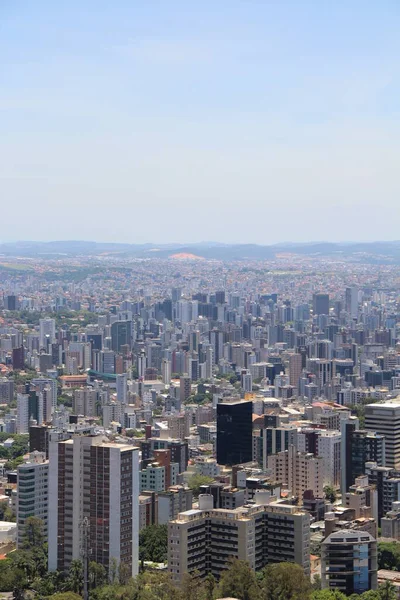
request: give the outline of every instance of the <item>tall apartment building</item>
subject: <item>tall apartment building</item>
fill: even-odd
[[[380,403],[366,405],[365,410],[365,430],[374,431],[384,436],[385,440],[386,461],[384,465],[396,469],[400,469],[400,398],[394,400],[390,400]]]
[[[289,358],[289,379],[290,385],[294,387],[298,390],[300,377],[302,370],[302,355],[298,353],[292,353]]]
[[[318,442],[317,453],[319,457],[323,458],[324,462],[323,481],[323,485],[330,485],[336,487],[340,487],[341,460],[341,433],[338,431],[322,431],[318,438]]]
[[[322,543],[321,562],[321,579],[322,589],[339,590],[347,596],[354,594],[360,594],[368,590],[377,590],[377,541],[367,532],[348,530],[340,530],[329,535]]]
[[[89,548],[91,559],[101,564],[108,570],[111,559],[127,565],[130,573],[134,576],[138,571],[139,493],[139,473],[138,448],[127,445],[105,442],[103,436],[76,436],[71,439],[50,444],[49,479],[49,497],[58,500],[50,503],[48,516],[49,570],[67,571],[73,559],[79,559],[82,542],[82,520],[87,518],[90,526],[89,539]]]
[[[297,507],[274,502],[238,508],[234,510],[214,509],[212,496],[200,496],[199,510],[190,510],[179,514],[178,518],[168,524],[168,566],[175,584],[181,583],[185,573],[198,571],[201,577],[211,573],[217,579],[225,568],[230,558],[236,558],[247,561],[252,569],[259,570],[268,564],[285,561],[299,563],[308,574],[310,569],[309,556],[310,517],[308,513],[302,512]]]
[[[180,377],[180,399],[181,403],[185,402],[189,397],[191,394],[191,377],[187,374],[185,374]]]
[[[9,404],[13,400],[14,390],[14,380],[5,378],[0,378],[0,404]]]
[[[313,490],[315,498],[323,497],[324,465],[323,458],[314,456],[312,453],[298,452],[293,445],[287,450],[268,457],[268,466],[272,471],[272,480],[281,482],[283,487],[287,487],[292,493],[302,501],[303,495],[306,490]]]
[[[36,517],[42,520],[44,533],[47,537],[48,523],[48,484],[49,462],[46,458],[46,454],[39,452],[32,452],[26,462],[18,466],[17,471],[17,495],[16,508],[17,530],[17,547],[20,547],[22,542],[27,518],[32,517]]]
[[[97,408],[96,405],[98,398],[98,390],[88,387],[83,388],[74,390],[73,395],[73,404],[72,402],[73,413],[77,415],[88,416],[96,416],[96,412]]]

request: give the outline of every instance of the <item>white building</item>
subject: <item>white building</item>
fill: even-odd
[[[51,318],[45,318],[39,320],[39,338],[40,348],[47,348],[47,340],[52,343],[56,340],[55,320]]]
[[[27,517],[36,517],[42,520],[43,524],[44,533],[47,537],[48,519],[48,484],[49,462],[46,458],[45,453],[35,452],[31,453],[27,462],[18,466],[17,473],[17,499],[16,503],[17,523],[17,546],[20,547],[23,537]]]

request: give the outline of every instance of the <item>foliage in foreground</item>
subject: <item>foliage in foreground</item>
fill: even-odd
[[[345,596],[339,592],[326,590],[314,590],[300,566],[290,563],[280,563],[267,566],[261,572],[255,573],[246,562],[234,559],[230,561],[218,582],[210,575],[201,580],[196,573],[185,576],[182,586],[178,588],[174,585],[169,574],[164,572],[143,571],[135,579],[131,578],[124,565],[118,566],[115,560],[111,563],[108,573],[103,566],[91,561],[89,567],[89,587],[91,600],[212,600],[230,597],[240,600],[345,600]],[[14,600],[78,600],[81,596],[83,588],[83,572],[82,563],[78,560],[73,561],[68,573],[47,572],[47,545],[44,541],[42,520],[32,517],[27,520],[21,549],[10,554],[8,558],[0,562],[0,591],[13,592]],[[353,600],[396,600],[396,594],[393,585],[387,582],[376,591],[369,591],[359,596],[355,595]],[[157,540],[166,538],[166,528],[154,527],[147,535],[142,535],[147,551],[154,555]]]

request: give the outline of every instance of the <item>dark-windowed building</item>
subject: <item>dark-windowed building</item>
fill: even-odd
[[[111,344],[113,352],[120,352],[121,346],[128,345],[130,349],[132,345],[132,321],[115,321],[111,326]]]
[[[233,465],[252,461],[252,402],[240,400],[225,400],[217,405],[217,462],[221,465]]]
[[[313,295],[313,311],[314,315],[329,315],[329,295],[322,293],[317,293]]]

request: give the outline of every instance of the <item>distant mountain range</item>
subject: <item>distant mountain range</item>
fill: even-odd
[[[288,242],[272,245],[240,244],[224,244],[216,242],[205,242],[190,244],[140,244],[108,243],[84,241],[59,241],[45,242],[23,241],[12,243],[0,243],[0,255],[7,257],[36,257],[49,258],[62,255],[74,257],[81,256],[97,256],[106,254],[124,257],[147,258],[168,258],[174,255],[191,255],[205,259],[228,260],[241,260],[252,259],[256,260],[273,259],[279,254],[286,253],[308,256],[331,257],[341,257],[364,262],[400,264],[400,241],[384,242],[361,242],[332,243],[326,242],[292,243]]]

